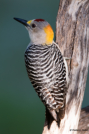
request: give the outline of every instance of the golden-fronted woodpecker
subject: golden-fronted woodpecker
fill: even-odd
[[[36,19],[28,21],[21,19],[17,18],[13,18],[17,21],[21,23],[25,26],[28,31],[30,39],[30,42],[25,52],[25,63],[28,75],[33,86],[38,95],[53,118],[54,120],[58,121],[64,118],[65,113],[66,97],[67,86],[66,73],[66,64],[58,46],[53,40],[54,36],[54,32],[53,32],[52,28],[48,22],[42,19]]]

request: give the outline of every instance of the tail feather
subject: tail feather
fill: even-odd
[[[65,114],[65,102],[64,105],[61,109],[60,107],[58,114],[57,112],[57,120],[60,120],[64,118]]]
[[[46,116],[45,127],[47,124],[48,128],[49,130],[52,123],[54,119],[55,120],[52,115],[46,107]]]
[[[58,127],[60,127],[60,123],[63,118],[64,118],[65,114],[65,103],[67,102],[65,102],[63,107],[58,110],[60,111],[52,110],[48,110],[46,107],[46,120],[45,125],[48,125],[48,129],[50,129],[51,124],[55,119],[56,123],[57,121]]]

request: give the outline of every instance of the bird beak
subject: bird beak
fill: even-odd
[[[27,27],[28,26],[30,26],[26,23],[29,22],[23,19],[18,18],[14,18],[15,20],[21,23]]]

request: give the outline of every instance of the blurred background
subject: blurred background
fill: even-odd
[[[55,31],[56,23],[55,25],[59,4],[59,0],[54,1],[50,0],[45,1],[41,0],[7,0],[9,1],[4,0],[0,0],[0,134],[41,134],[42,132],[43,127],[45,119],[45,109],[42,103],[35,92],[33,88],[27,75],[27,74],[24,61],[24,53],[26,48],[29,43],[30,39],[29,38],[28,33],[24,26],[14,20],[13,17],[16,17],[28,20],[39,18],[42,18],[46,20],[50,23],[53,28],[54,32]],[[89,101],[88,97],[89,92],[88,87],[89,89],[89,78],[88,76],[84,100],[82,106],[83,107],[89,105]]]

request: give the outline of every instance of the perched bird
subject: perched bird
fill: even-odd
[[[21,23],[25,26],[28,31],[30,39],[30,42],[25,52],[25,63],[28,75],[33,86],[38,95],[44,104],[46,108],[51,115],[54,120],[58,121],[64,118],[65,113],[66,99],[67,84],[67,80],[66,63],[58,46],[53,40],[54,36],[54,32],[53,32],[52,28],[48,22],[42,19],[36,19],[28,21],[21,19],[17,18],[13,18],[17,21]]]

